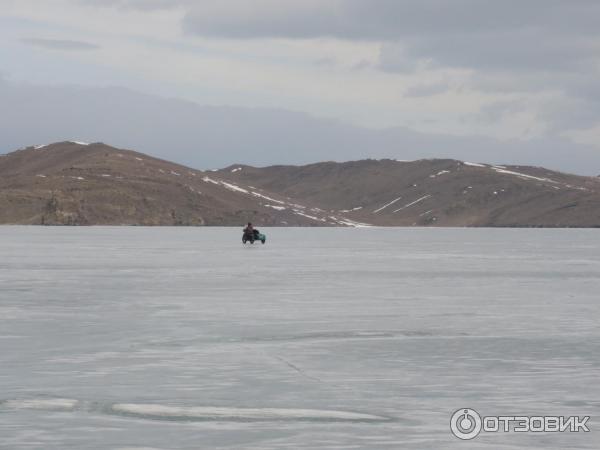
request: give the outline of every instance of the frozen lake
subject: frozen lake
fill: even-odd
[[[242,246],[240,228],[66,228],[0,227],[0,449],[198,449],[202,448],[297,449],[463,449],[533,449],[598,448],[600,444],[600,300],[600,230],[428,229],[266,229],[267,245]],[[591,415],[590,433],[484,433],[467,444],[449,433],[451,413],[467,406],[484,415]]]

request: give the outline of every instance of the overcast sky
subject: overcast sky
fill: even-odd
[[[260,164],[386,156],[405,157],[467,157],[485,162],[526,163],[591,174],[600,174],[600,2],[595,0],[75,0],[0,0],[0,149],[4,151],[52,138],[101,140],[116,145],[125,145],[200,167],[237,161],[252,163],[249,155],[261,155]],[[123,124],[125,111],[133,115],[131,131]],[[124,105],[121,96],[138,103]],[[86,102],[73,98],[85,93]],[[160,114],[148,109],[165,108]],[[142,130],[150,122],[153,129]]]

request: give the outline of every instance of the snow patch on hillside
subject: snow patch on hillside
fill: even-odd
[[[220,183],[217,181],[207,176],[205,176],[201,179],[205,182],[215,184],[215,185],[219,185]]]
[[[540,177],[538,177],[522,173],[494,167],[493,170],[494,170],[498,173],[511,175],[520,177],[521,178],[530,179],[538,181],[554,183],[555,184],[560,184],[556,181],[548,178]]]
[[[357,207],[355,207],[350,209],[344,210],[340,210],[340,212],[345,213],[347,213],[360,210],[364,208],[361,206]],[[321,209],[320,211],[322,211]]]
[[[433,174],[428,177],[433,178],[435,178],[441,175],[448,173],[450,173],[450,171],[446,170],[442,170],[437,173],[438,174]]]
[[[372,213],[377,213],[388,207],[392,205],[398,201],[402,199],[402,197],[399,197],[384,205],[378,209],[377,209]]]
[[[407,204],[400,208],[393,211],[395,213],[405,209],[423,201],[433,196],[430,195],[426,195],[422,197],[408,204]]]
[[[221,184],[226,188],[233,191],[244,193],[248,194],[250,192],[245,189],[242,188],[234,184],[221,181],[220,184]]]
[[[253,191],[250,193],[254,196],[262,198],[269,201],[281,204],[285,204],[285,202],[278,200],[272,198],[257,192]]]

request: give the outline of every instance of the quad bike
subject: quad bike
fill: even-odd
[[[253,230],[255,231],[252,233],[244,233],[242,239],[243,244],[245,244],[249,241],[252,245],[255,241],[259,241],[263,244],[265,244],[266,240],[266,235],[261,233],[257,230]]]

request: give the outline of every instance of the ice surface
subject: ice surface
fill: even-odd
[[[326,449],[597,449],[596,419],[600,413],[600,302],[600,241],[597,230],[315,228],[261,228],[268,236],[267,245],[241,245],[239,228],[48,227],[0,227],[0,448],[10,450],[35,449]],[[488,434],[466,444],[449,434],[449,418],[455,410],[467,407],[486,415],[591,415],[590,433]]]

